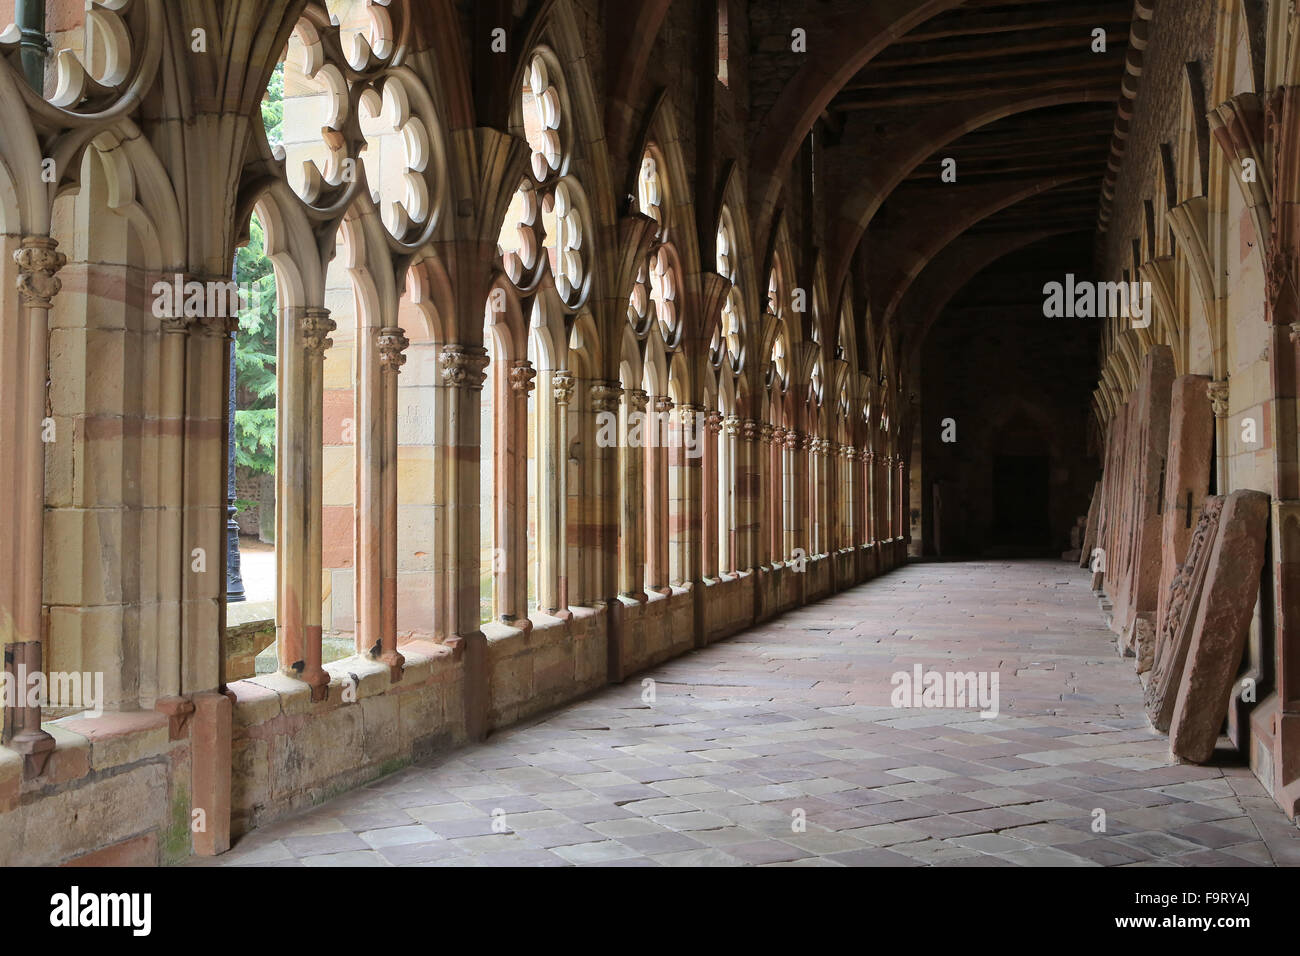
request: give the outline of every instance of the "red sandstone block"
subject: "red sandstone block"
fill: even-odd
[[[198,855],[216,855],[230,848],[232,745],[232,702],[225,694],[212,692],[194,695],[195,711],[192,724],[193,730],[192,800],[194,809],[203,811],[201,829],[192,829],[194,852]]]
[[[157,838],[156,833],[150,833],[129,839],[78,857],[64,864],[65,867],[126,867],[155,866],[159,864]]]

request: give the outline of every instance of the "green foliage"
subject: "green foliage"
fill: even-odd
[[[265,250],[265,234],[261,223],[255,215],[250,221],[250,241],[236,252],[234,278],[241,288],[251,292],[239,317],[239,329],[236,339],[236,376],[239,389],[236,414],[236,463],[260,473],[273,473],[275,464],[276,404],[276,355],[277,309],[273,268]],[[262,104],[262,118],[272,146],[280,144],[283,115],[283,63],[274,72]]]

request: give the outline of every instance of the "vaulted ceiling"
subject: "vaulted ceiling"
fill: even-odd
[[[825,201],[831,222],[826,240],[833,289],[847,277],[855,257],[865,272],[874,319],[881,324],[896,314],[906,325],[914,285],[937,283],[936,265],[951,269],[954,249],[1021,248],[1017,236],[1041,236],[1045,255],[1088,248],[1088,242],[1052,243],[1051,236],[1096,233],[1126,71],[1140,73],[1140,51],[1130,52],[1135,0],[933,0],[908,4],[868,0],[856,25],[848,7],[828,16],[828,32],[840,34],[856,26],[869,55],[856,57],[831,35],[826,36],[828,64],[805,68],[788,83],[789,89],[811,88],[818,73],[830,83],[805,99],[821,108],[815,126],[826,147]],[[788,102],[777,102],[771,116],[802,114]],[[944,181],[945,160],[955,161],[955,181]],[[1105,32],[1105,51],[1095,50],[1098,31]],[[1061,263],[1078,271],[1092,263]]]

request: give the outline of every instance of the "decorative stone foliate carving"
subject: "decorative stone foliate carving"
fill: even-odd
[[[775,427],[764,422],[759,429],[759,438],[762,443],[766,445],[771,445],[774,439],[775,431]]]
[[[600,412],[613,412],[617,411],[623,390],[617,383],[597,383],[590,387],[591,402],[593,410]]]
[[[654,408],[656,413],[661,414],[671,412],[674,407],[673,401],[667,396],[654,396]]]
[[[455,387],[465,387],[473,389],[482,389],[486,377],[484,373],[489,360],[485,349],[481,347],[454,345],[444,345],[441,352],[442,377],[444,384]]]
[[[688,426],[694,425],[696,413],[700,412],[704,409],[700,406],[688,403],[677,406],[678,414],[683,425]]]
[[[721,432],[723,425],[723,417],[719,411],[708,411],[705,422],[706,427],[711,434],[716,435]]]
[[[645,412],[648,406],[649,396],[644,390],[638,389],[632,389],[627,392],[627,398],[630,411],[635,412]]]
[[[528,360],[517,360],[510,369],[509,377],[511,389],[525,397],[534,390],[537,371]]]
[[[411,344],[400,327],[385,327],[379,331],[377,341],[378,348],[380,353],[381,369],[387,371],[398,372],[407,359],[403,351]],[[480,374],[477,388],[482,386],[483,376]],[[486,365],[486,356],[484,356],[484,368]]]
[[[554,373],[552,379],[552,385],[555,401],[558,405],[567,406],[571,401],[575,385],[573,374],[566,370],[561,370]]]
[[[874,464],[875,456],[874,451],[869,448],[863,450],[862,456],[862,460],[869,465]]]
[[[332,340],[327,336],[337,329],[337,323],[331,319],[329,310],[322,308],[311,308],[306,310],[302,325],[304,344],[309,353],[316,357],[322,357],[326,349],[332,346]]]
[[[1158,623],[1150,677],[1145,694],[1145,705],[1154,726],[1162,732],[1167,732],[1190,644],[1196,608],[1202,590],[1210,552],[1217,533],[1225,499],[1221,496],[1211,496],[1206,499],[1188,547],[1186,560],[1179,568],[1170,586],[1170,596],[1164,620]]]
[[[725,418],[724,423],[727,435],[731,437],[736,437],[740,434],[741,426],[741,419],[736,416],[729,416]]]
[[[747,442],[753,442],[757,439],[759,431],[759,423],[755,420],[747,418],[741,422],[741,439]]]
[[[1294,344],[1298,341],[1300,341],[1300,323],[1294,323],[1289,326],[1289,338],[1292,344]]]
[[[22,247],[14,251],[13,256],[19,270],[17,289],[23,302],[36,308],[50,309],[54,296],[61,290],[61,281],[54,275],[67,264],[66,255],[56,251],[57,240],[41,237],[30,237],[23,240]]]
[[[800,443],[800,435],[798,431],[791,428],[786,428],[784,435],[784,444],[786,448],[797,449]]]
[[[1208,383],[1208,392],[1215,417],[1221,419],[1227,417],[1229,406],[1229,384],[1227,380],[1221,380]]]

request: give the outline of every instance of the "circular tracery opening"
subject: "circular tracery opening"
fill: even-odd
[[[525,138],[532,149],[532,168],[534,177],[540,182],[560,170],[563,156],[561,137],[562,110],[559,91],[553,83],[545,59],[535,54],[526,73],[522,93]]]

